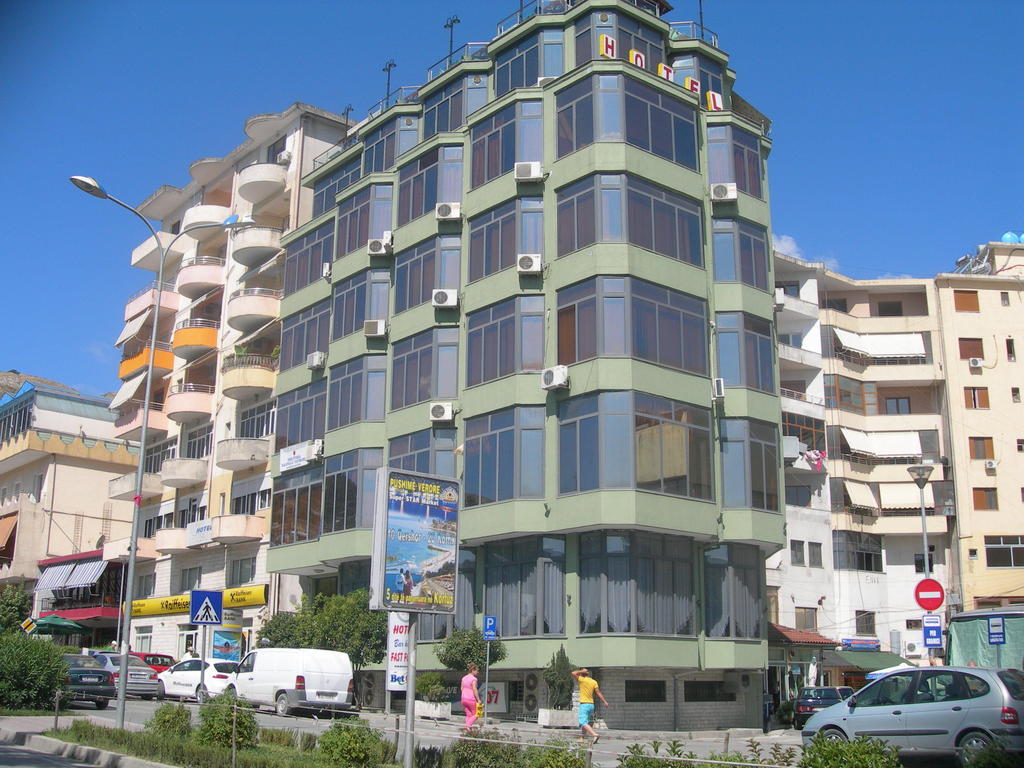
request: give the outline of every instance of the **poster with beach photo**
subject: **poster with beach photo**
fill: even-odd
[[[374,530],[374,548],[372,569],[371,607],[386,610],[447,614],[455,613],[455,586],[458,557],[458,518],[461,496],[460,484],[453,479],[386,468],[380,472]]]

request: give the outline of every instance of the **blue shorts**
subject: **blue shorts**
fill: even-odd
[[[582,727],[590,724],[591,717],[594,711],[595,707],[594,703],[580,703],[579,708],[578,717],[579,725]]]

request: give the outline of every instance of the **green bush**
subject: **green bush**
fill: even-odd
[[[259,729],[255,716],[251,710],[236,706],[237,700],[233,694],[223,694],[214,698],[207,704],[200,708],[200,723],[195,735],[195,741],[200,745],[232,747],[232,734],[234,731],[234,744],[236,748],[242,749],[256,746]]]
[[[544,746],[531,747],[526,750],[525,757],[525,768],[585,768],[586,762],[583,749],[578,743],[568,739],[556,739],[548,740]]]
[[[61,649],[50,642],[29,637],[20,632],[11,632],[0,635],[0,708],[15,709],[53,709],[55,691],[63,689],[68,667],[63,659]]]
[[[780,724],[787,725],[793,723],[795,711],[795,705],[792,700],[788,700],[780,703],[780,704],[775,714],[777,719]]]
[[[472,739],[457,740],[447,750],[443,759],[443,768],[462,768],[469,766],[476,768],[525,768],[525,751],[518,745],[506,739],[499,731],[481,731]]]
[[[417,745],[414,754],[414,764],[415,768],[442,768],[444,758],[447,748],[435,746],[423,746]]]
[[[302,752],[309,752],[315,750],[317,746],[317,736],[315,733],[307,732],[297,732],[298,742],[297,748]]]
[[[798,764],[799,768],[901,768],[897,748],[879,739],[862,736],[850,741],[824,739],[819,733],[811,742],[805,750]]]
[[[182,704],[165,703],[157,708],[150,720],[146,722],[146,726],[155,733],[183,738],[188,738],[192,733],[191,714],[187,708]]]
[[[295,747],[295,736],[292,731],[281,729],[261,728],[259,732],[259,741],[260,745],[273,744],[286,747]]]
[[[381,733],[371,728],[362,720],[354,724],[337,722],[319,737],[319,750],[332,764],[359,767],[365,766],[374,768],[380,764],[391,762],[394,757],[394,744],[384,739]]]
[[[1007,752],[1003,745],[993,744],[964,755],[965,765],[969,768],[1018,768],[1021,764],[1021,756]]]
[[[447,700],[447,696],[442,675],[437,672],[427,672],[417,676],[416,683],[416,697],[424,701],[431,702],[442,702]]]

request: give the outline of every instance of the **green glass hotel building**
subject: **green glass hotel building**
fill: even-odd
[[[454,627],[479,626],[483,615],[496,615],[509,657],[491,670],[491,680],[504,683],[507,712],[532,718],[547,702],[539,672],[562,645],[573,662],[592,668],[614,707],[599,713],[611,727],[665,729],[760,725],[763,670],[766,665],[764,560],[784,544],[773,280],[767,175],[769,121],[733,90],[735,76],[714,34],[694,23],[669,21],[671,7],[658,0],[558,0],[528,4],[500,22],[493,41],[467,44],[431,68],[423,85],[390,93],[348,137],[315,160],[302,184],[313,191],[311,218],[287,233],[269,570],[300,575],[308,593],[344,591],[367,585],[376,474],[387,465],[459,477],[464,486],[456,615],[420,621],[419,668],[437,667],[431,645]],[[383,699],[383,675],[376,671],[371,695]]]

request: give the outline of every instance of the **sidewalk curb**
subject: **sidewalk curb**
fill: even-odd
[[[165,764],[149,761],[96,748],[80,745],[32,733],[10,731],[5,729],[0,729],[0,743],[21,746],[27,749],[45,754],[58,755],[83,763],[87,763],[105,768],[177,768]]]

